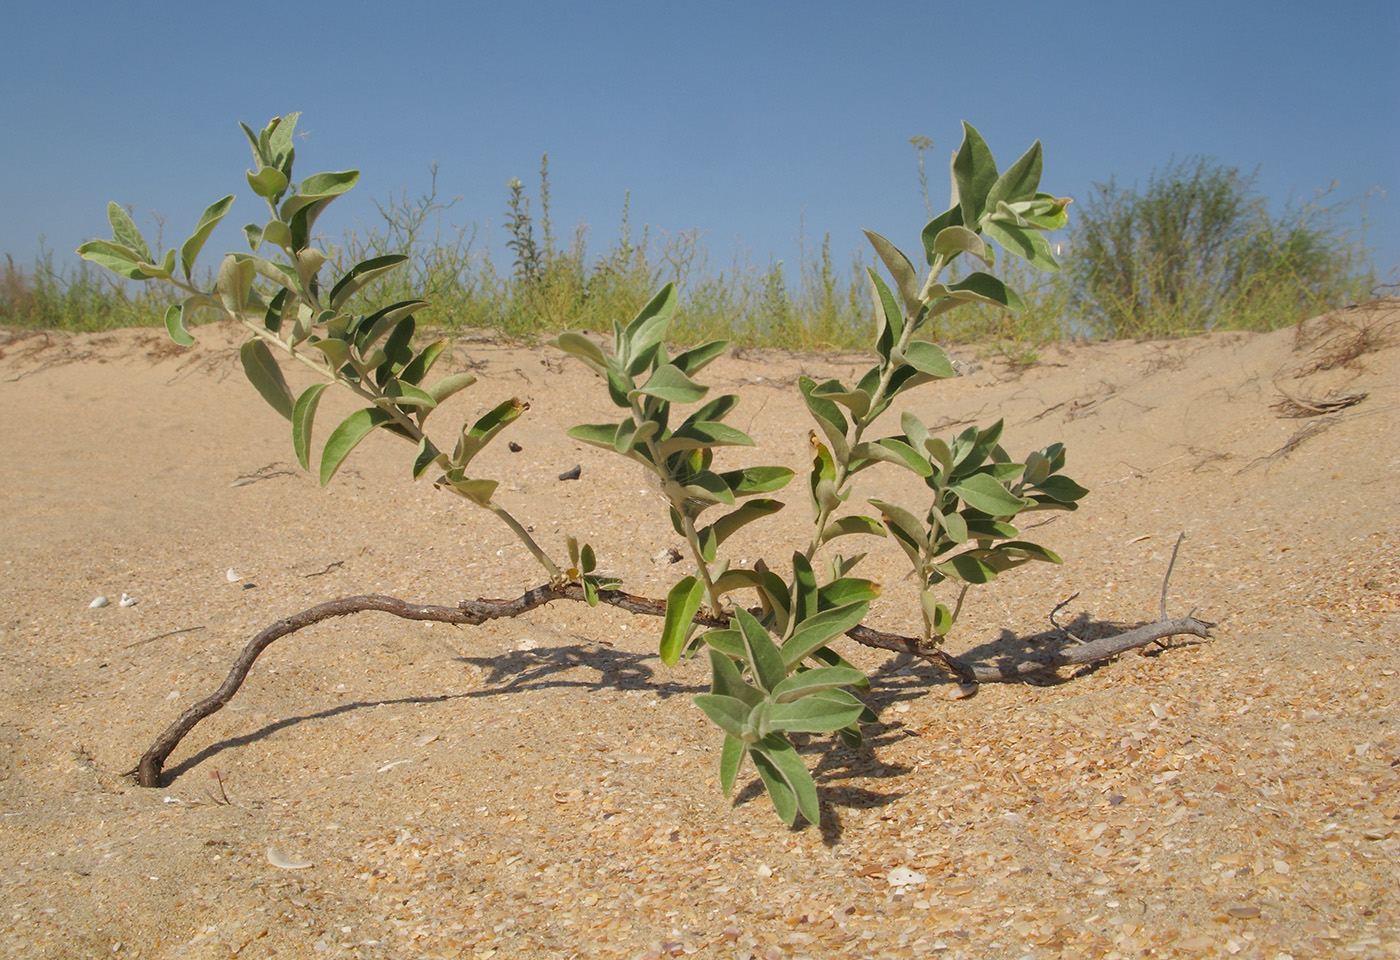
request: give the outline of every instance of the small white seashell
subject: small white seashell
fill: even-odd
[[[756,871],[760,877],[767,878],[771,877],[773,874],[773,870],[765,864],[760,864]]]
[[[242,578],[238,575],[232,567],[229,567],[226,572],[226,577],[229,583],[236,583],[240,582]]]
[[[135,598],[123,593],[119,602],[119,606],[125,608],[135,606],[137,602]]]
[[[963,699],[971,697],[978,692],[979,685],[974,683],[965,683],[963,684],[958,684],[949,695],[951,699]]]
[[[414,741],[414,745],[418,747],[422,747],[438,740],[440,736],[437,734],[428,734],[418,738]]]
[[[927,876],[905,867],[896,867],[888,872],[887,881],[891,887],[899,888],[918,885],[927,882]]]
[[[412,762],[412,758],[409,758],[391,762],[383,766],[376,771],[379,773],[383,773],[397,766],[411,762]]]
[[[108,606],[110,602],[107,597],[99,595],[89,604],[89,609],[94,609]]]
[[[276,848],[270,846],[267,850],[267,859],[270,864],[280,869],[289,870],[298,870],[312,867],[314,863],[307,861],[293,860]]]

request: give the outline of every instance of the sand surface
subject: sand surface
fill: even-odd
[[[33,958],[510,957],[1400,957],[1400,311],[1392,300],[1269,334],[1052,346],[1027,370],[954,350],[966,375],[912,392],[907,405],[944,435],[1003,416],[1012,453],[1065,441],[1071,475],[1093,491],[1080,510],[1033,531],[1066,562],[1022,568],[975,592],[949,648],[979,659],[1048,629],[1048,611],[1078,590],[1067,618],[1130,625],[1156,618],[1163,572],[1178,532],[1187,534],[1168,594],[1169,613],[1218,621],[1214,636],[1042,682],[986,685],[969,700],[927,667],[846,643],[883,711],[861,751],[807,747],[823,806],[820,825],[787,830],[744,773],[734,802],[717,789],[719,736],[690,701],[709,681],[703,661],[667,668],[655,656],[658,620],[565,603],[476,629],[406,622],[373,613],[319,625],[275,643],[229,707],[202,723],[170,758],[165,789],[139,789],[126,775],[157,732],[221,681],[233,657],[260,627],[325,599],[373,591],[425,602],[514,596],[540,579],[530,558],[492,517],[407,476],[411,449],[389,434],[371,436],[326,490],[295,466],[287,424],[257,398],[237,367],[235,334],[207,327],[187,352],[150,330],[76,336],[0,333],[0,864],[0,956]],[[660,598],[683,569],[664,559],[676,539],[655,495],[629,463],[566,438],[568,425],[610,418],[606,396],[589,372],[551,348],[460,340],[451,361],[482,378],[435,417],[440,433],[515,394],[533,409],[477,462],[503,481],[500,497],[558,555],[567,533],[588,541],[630,591]],[[793,385],[798,374],[850,376],[862,358],[748,352],[714,363],[706,381],[743,398],[731,420],[759,442],[725,462],[802,465],[810,425]],[[862,572],[886,584],[869,624],[914,633],[918,605],[900,553],[875,540]],[[730,540],[734,559],[783,558],[807,538],[805,493],[794,484],[787,510]],[[911,497],[916,487],[891,470],[865,473],[856,496]],[[1284,394],[1312,401],[1365,392],[1354,406],[1283,416]],[[327,395],[319,435],[351,406]],[[579,463],[581,481],[556,479]]]

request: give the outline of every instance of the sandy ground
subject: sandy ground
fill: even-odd
[[[198,347],[181,352],[152,330],[78,336],[0,334],[0,501],[5,504],[0,603],[0,953],[7,957],[1065,957],[1400,957],[1400,310],[1390,302],[1269,334],[1055,346],[1022,371],[960,351],[964,377],[916,390],[908,405],[944,434],[1004,415],[1013,453],[1065,440],[1073,476],[1093,490],[1082,508],[1034,532],[1067,562],[1022,569],[977,592],[950,647],[978,659],[1048,627],[1046,613],[1076,591],[1068,616],[1129,625],[1156,618],[1165,563],[1179,531],[1187,536],[1170,588],[1169,613],[1219,621],[1215,636],[1042,683],[988,685],[968,700],[926,667],[850,645],[883,716],[861,751],[808,747],[824,810],[821,824],[788,831],[750,783],[730,802],[717,789],[718,735],[690,701],[708,680],[700,661],[667,668],[654,655],[658,621],[567,603],[478,629],[406,622],[375,613],[318,626],[274,644],[230,706],[198,727],[169,760],[166,789],[140,789],[123,775],[166,723],[216,686],[249,636],[278,618],[334,596],[377,591],[426,602],[515,595],[539,579],[528,556],[492,518],[407,477],[408,447],[389,435],[371,437],[326,490],[295,468],[287,425],[258,400],[237,369],[233,334],[205,328]],[[462,340],[452,360],[482,377],[436,418],[440,430],[516,394],[533,408],[480,462],[503,479],[501,498],[558,554],[566,532],[587,539],[631,591],[659,597],[681,569],[663,560],[675,534],[631,465],[567,439],[566,427],[610,415],[593,376],[552,349]],[[849,375],[861,358],[747,353],[715,363],[707,380],[744,398],[732,419],[761,445],[729,461],[801,463],[809,425],[792,385],[797,375]],[[910,633],[918,606],[898,553],[879,541],[862,572],[887,584],[871,625]],[[787,556],[806,536],[807,506],[797,487],[788,510],[731,540],[735,559]],[[1367,393],[1355,406],[1283,417],[1283,391],[1306,400]],[[893,471],[865,473],[858,497],[914,494]],[[320,436],[344,407],[326,402]],[[580,463],[580,482],[555,479]]]

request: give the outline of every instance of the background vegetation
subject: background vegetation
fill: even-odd
[[[1020,315],[992,308],[965,309],[928,333],[935,340],[978,343],[1017,362],[1034,361],[1036,346],[1059,338],[1181,337],[1211,329],[1272,330],[1371,296],[1378,280],[1361,241],[1337,226],[1345,205],[1326,198],[1273,215],[1266,199],[1254,193],[1254,176],[1198,156],[1155,172],[1143,189],[1100,183],[1071,209],[1070,227],[1057,236],[1063,272],[1043,275],[1013,257],[998,267],[1027,303]],[[504,215],[509,263],[494,260],[476,223],[457,225],[452,218],[454,202],[439,199],[434,169],[431,188],[421,196],[395,195],[379,204],[376,222],[344,234],[337,245],[341,270],[382,252],[405,252],[411,262],[371,292],[376,300],[407,299],[420,293],[433,303],[432,321],[448,331],[488,329],[509,337],[542,337],[567,329],[610,330],[613,319],[631,316],[663,283],[676,282],[682,298],[672,336],[678,343],[723,338],[745,345],[805,350],[849,348],[866,342],[871,308],[863,261],[835,262],[830,235],[804,247],[798,263],[713,262],[698,230],[657,237],[647,226],[635,232],[624,200],[617,235],[601,250],[585,227],[560,237],[551,218],[548,156],[543,157],[534,195],[518,179],[508,182]],[[154,291],[83,264],[60,268],[47,250],[27,269],[7,255],[0,274],[0,325],[86,331],[161,323],[166,303]],[[924,139],[914,138],[925,196]]]

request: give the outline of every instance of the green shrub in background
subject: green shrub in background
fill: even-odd
[[[1335,226],[1339,208],[1313,204],[1274,216],[1254,190],[1255,177],[1198,156],[1153,174],[1144,190],[1124,189],[1112,181],[1096,185],[1084,202],[1072,234],[1072,254],[1069,258],[1069,311],[1079,332],[1105,338],[1187,335],[1211,329],[1267,330],[1289,325],[1367,296],[1376,281],[1358,244],[1352,242]]]

